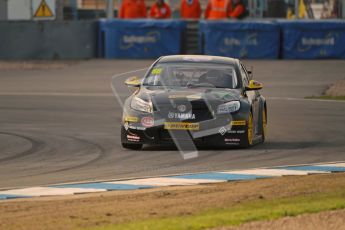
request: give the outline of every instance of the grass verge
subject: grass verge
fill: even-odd
[[[345,100],[345,96],[329,96],[323,95],[321,96],[313,96],[305,97],[305,99],[315,99],[330,100]]]
[[[213,209],[200,213],[188,216],[160,218],[155,218],[116,225],[110,225],[102,227],[89,228],[93,230],[107,230],[130,229],[162,229],[166,230],[173,229],[183,229],[194,230],[227,226],[235,226],[252,221],[267,220],[271,220],[289,216],[294,216],[306,213],[314,213],[324,211],[341,209],[345,209],[345,191],[342,191],[326,193],[319,193],[293,197],[270,200],[264,200],[252,202],[244,202],[246,203],[236,205],[230,208]]]

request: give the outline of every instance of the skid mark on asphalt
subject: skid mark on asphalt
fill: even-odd
[[[268,100],[283,100],[294,101],[315,102],[330,102],[341,103],[345,103],[345,100],[334,100],[326,99],[328,100],[324,99],[311,99],[299,98],[283,97],[267,97]]]
[[[19,134],[15,133],[5,132],[0,132],[0,134],[12,136],[16,138],[19,138],[24,139],[31,143],[31,148],[27,150],[14,155],[2,158],[0,158],[0,163],[6,162],[11,160],[15,160],[19,158],[25,157],[35,153],[38,151],[42,150],[45,146],[45,143],[42,141],[34,138]]]
[[[98,143],[92,142],[88,140],[83,139],[74,137],[68,137],[68,138],[81,143],[82,146],[87,146],[87,148],[86,148],[88,152],[92,152],[93,155],[95,155],[97,156],[87,161],[80,164],[74,165],[69,167],[59,168],[61,169],[50,170],[43,172],[35,174],[31,174],[27,176],[35,176],[43,174],[47,174],[61,172],[78,169],[89,165],[94,163],[104,158],[105,156],[106,150],[100,145]]]

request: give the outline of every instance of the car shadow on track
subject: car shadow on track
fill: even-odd
[[[323,147],[319,141],[269,141],[262,144],[259,144],[255,146],[252,147],[259,150],[294,150],[312,148],[318,147]]]
[[[198,145],[197,148],[198,151],[222,150],[294,150],[310,148],[315,147],[326,147],[317,141],[269,141],[262,144],[258,144],[253,146],[249,148],[243,148],[235,146],[223,147],[225,146],[216,146]],[[177,147],[172,144],[168,144],[170,145],[145,145],[142,151],[178,151]]]

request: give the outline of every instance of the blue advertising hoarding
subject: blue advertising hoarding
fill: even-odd
[[[104,56],[106,58],[156,58],[163,55],[179,54],[181,52],[182,34],[185,28],[185,22],[174,20],[117,20],[100,20],[99,49],[101,52],[100,56]]]
[[[282,56],[286,59],[314,59],[345,58],[345,21],[337,20],[322,21],[308,20],[300,20],[296,21],[280,21],[278,22],[281,28],[283,37],[282,46]]]
[[[279,26],[273,23],[269,22],[233,21],[202,21],[200,24],[200,28],[202,51],[206,54],[210,55],[225,56],[237,58],[260,59],[262,58],[267,59],[276,59],[279,57],[280,37]]]

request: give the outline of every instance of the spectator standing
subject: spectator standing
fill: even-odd
[[[171,17],[171,10],[168,4],[166,4],[164,0],[157,0],[152,6],[150,12],[150,16],[151,18],[160,19],[166,19]]]
[[[145,18],[147,17],[147,11],[146,6],[144,0],[123,0],[122,3],[120,11],[119,18],[126,19]]]
[[[230,0],[209,0],[205,13],[205,18],[208,19],[214,20],[227,19],[230,14],[232,10],[232,4]]]
[[[245,5],[244,5],[242,0],[234,0],[234,7],[232,11],[230,12],[229,17],[232,18],[241,19],[245,17],[246,15],[246,10]]]
[[[186,19],[199,19],[201,15],[201,8],[199,0],[182,0],[181,3],[180,10],[181,18]]]

